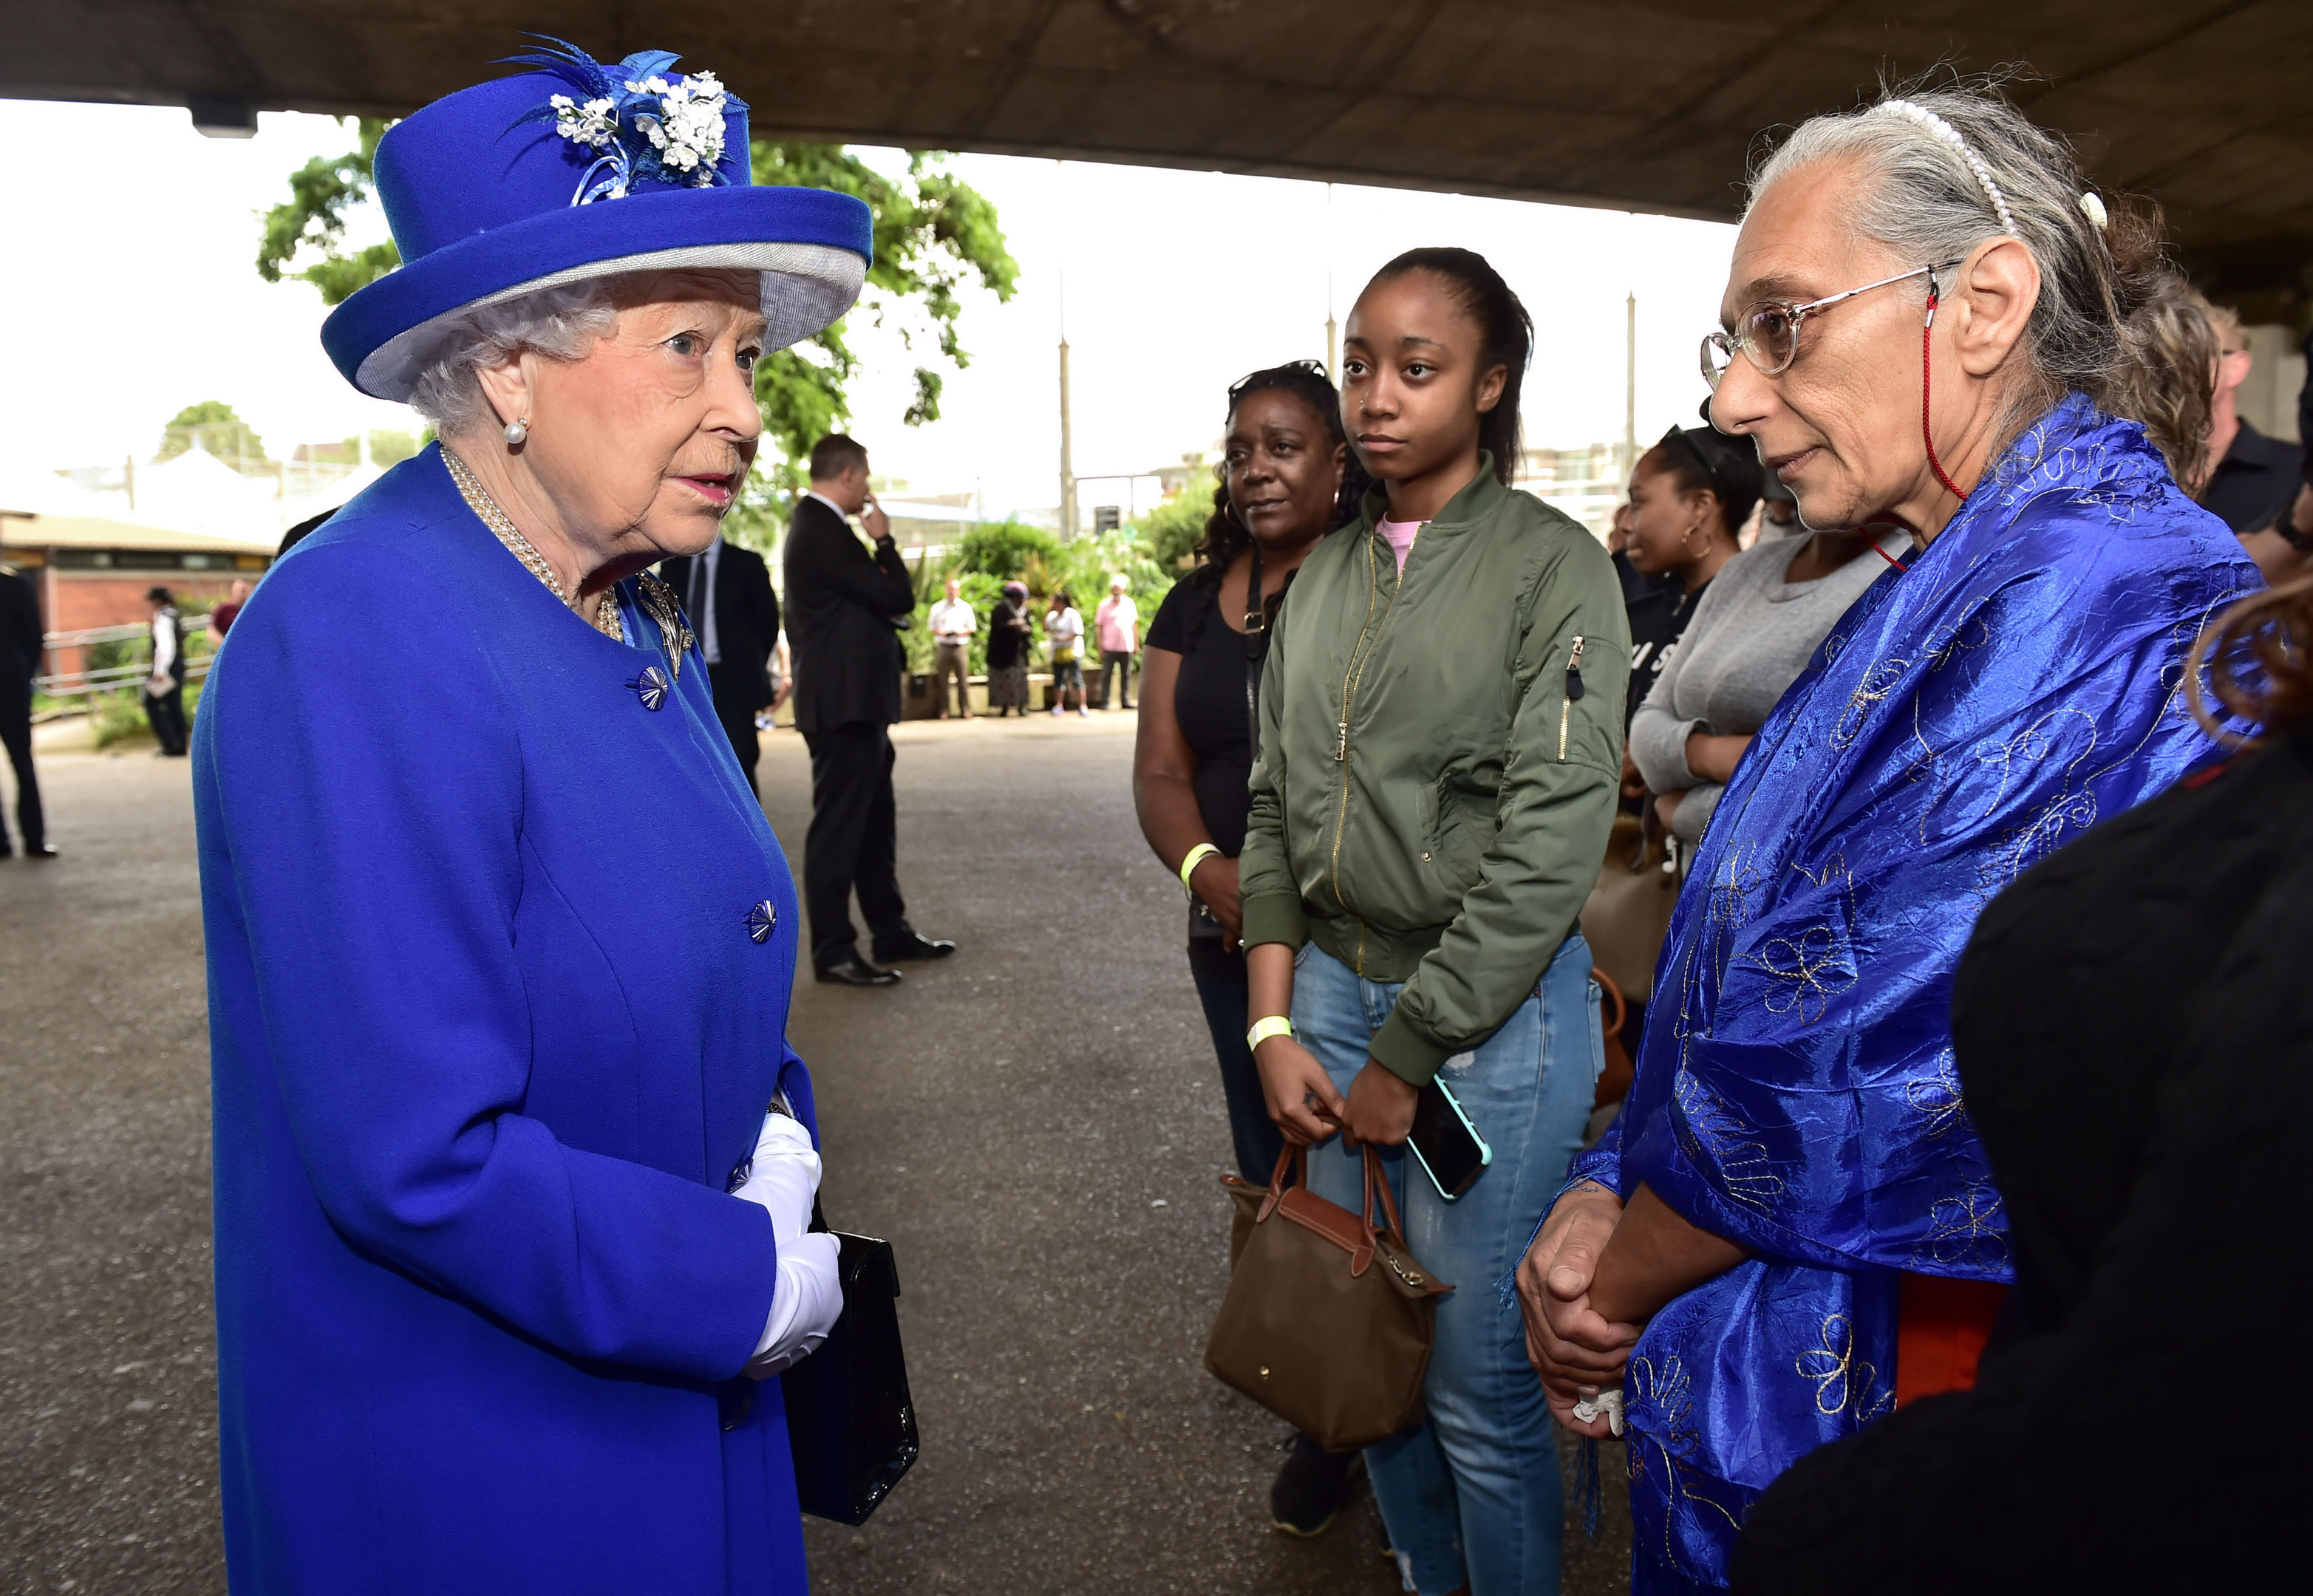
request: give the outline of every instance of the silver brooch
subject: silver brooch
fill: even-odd
[[[682,659],[696,641],[670,586],[655,574],[645,571],[638,579],[638,595],[644,609],[659,628],[675,681],[679,683]]]

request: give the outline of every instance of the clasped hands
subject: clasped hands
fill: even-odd
[[[1576,1416],[1576,1407],[1603,1391],[1619,1389],[1642,1326],[1612,1320],[1593,1305],[1591,1293],[1600,1258],[1623,1213],[1622,1199],[1601,1185],[1586,1181],[1557,1202],[1517,1271],[1516,1282],[1530,1361],[1540,1378],[1550,1411],[1561,1425],[1575,1434],[1602,1439],[1620,1428],[1605,1412],[1587,1419]]]

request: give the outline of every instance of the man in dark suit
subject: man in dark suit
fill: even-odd
[[[716,711],[737,758],[752,785],[761,754],[756,714],[774,702],[767,667],[780,631],[780,609],[761,555],[727,543],[718,536],[703,554],[663,561],[660,573],[679,597],[705,654]]]
[[[897,983],[899,972],[881,966],[901,960],[945,957],[954,944],[921,936],[909,923],[896,878],[896,820],[892,776],[894,755],[887,728],[901,717],[901,677],[906,657],[898,637],[915,607],[912,583],[890,533],[889,522],[869,492],[866,451],[850,437],[833,434],[811,451],[811,490],[798,501],[785,550],[789,639],[794,655],[796,723],[809,748],[813,769],[813,816],[805,841],[805,887],[816,978],[860,987]],[[849,907],[855,889],[873,937],[874,964],[861,959]],[[875,546],[871,557],[848,522],[859,514]]]
[[[37,597],[30,582],[9,567],[0,566],[0,742],[4,744],[18,785],[17,816],[26,856],[34,859],[52,858],[57,851],[45,841],[43,811],[32,760],[31,718],[32,682],[43,653],[43,632]],[[4,825],[0,824],[0,858],[13,851]]]

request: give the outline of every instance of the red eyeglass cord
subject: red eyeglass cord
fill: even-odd
[[[1930,402],[1931,391],[1931,339],[1933,319],[1940,297],[1931,277],[1922,335],[1922,432],[1930,467],[1939,482],[1964,504],[1968,496],[1948,475],[1937,456],[1930,422]]]
[[[1939,296],[1931,275],[1922,335],[1922,434],[1930,467],[1940,484],[1964,504],[1968,496],[1949,477],[1941,465],[1935,450],[1930,423],[1932,324]],[[1908,571],[1908,566],[1881,548],[1875,539],[1873,548],[1899,573]]]

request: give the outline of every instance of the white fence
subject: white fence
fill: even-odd
[[[52,654],[63,649],[76,649],[84,662],[89,647],[108,643],[130,642],[141,645],[129,662],[92,671],[85,668],[34,677],[36,689],[52,697],[68,697],[140,686],[150,677],[150,627],[142,624],[125,625],[45,634],[42,645]],[[206,630],[208,616],[182,616],[181,627],[188,638]],[[188,654],[187,680],[198,680],[207,674],[209,657],[192,658]]]

